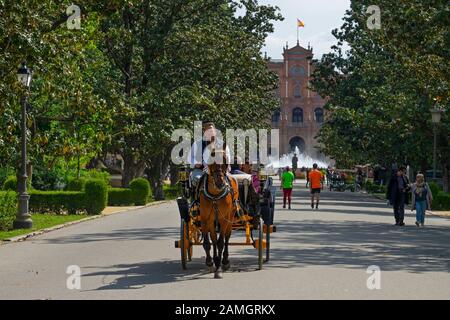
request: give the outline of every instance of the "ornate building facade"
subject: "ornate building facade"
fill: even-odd
[[[317,93],[309,89],[309,83],[313,69],[312,61],[313,57],[313,49],[308,46],[308,49],[298,45],[290,49],[286,46],[283,53],[283,59],[270,59],[269,68],[274,72],[278,74],[279,80],[279,89],[277,93],[281,101],[281,108],[274,113],[271,120],[272,128],[280,130],[280,155],[289,153],[297,147],[298,147],[301,153],[305,153],[314,158],[323,158],[314,147],[317,145],[316,136],[324,120],[324,108],[325,100],[320,97]]]

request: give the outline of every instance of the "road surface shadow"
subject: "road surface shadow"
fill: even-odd
[[[435,272],[450,272],[450,246],[449,227],[441,226],[428,226],[419,229],[415,226],[399,227],[378,223],[351,221],[334,222],[317,220],[309,220],[305,221],[280,221],[277,225],[279,231],[272,236],[277,243],[272,246],[270,266],[288,268],[292,267],[319,266],[327,266],[331,265],[348,268],[366,268],[371,265],[379,265],[381,270],[392,271],[407,271],[416,273]]]
[[[79,234],[49,239],[41,240],[46,243],[53,244],[84,243],[88,242],[107,241],[124,241],[147,240],[158,240],[171,239],[175,240],[179,237],[180,231],[179,227],[162,227],[158,228],[139,228],[121,229],[113,230],[108,232],[90,233]]]
[[[158,261],[128,264],[123,264],[111,266],[83,267],[84,270],[89,269],[101,269],[99,271],[83,274],[83,277],[101,277],[103,285],[93,290],[139,289],[148,285],[195,280],[214,280],[214,268],[208,269],[204,263],[204,258],[193,258],[192,262],[188,262],[188,269],[183,271],[179,260]],[[257,272],[257,263],[256,258],[251,258],[245,257],[242,259],[236,257],[236,261],[232,261],[230,269],[222,274],[225,279],[227,274],[231,273],[252,272]]]

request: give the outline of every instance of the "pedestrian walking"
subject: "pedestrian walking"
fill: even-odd
[[[297,154],[294,154],[293,158],[292,159],[292,170],[295,178],[296,174],[298,167],[298,159]]]
[[[309,180],[311,197],[311,208],[314,209],[314,200],[316,200],[315,205],[316,210],[318,209],[320,198],[320,193],[322,189],[323,191],[323,177],[324,179],[322,172],[318,170],[318,166],[315,162],[313,165],[313,170],[309,172],[308,176]]]
[[[409,203],[408,197],[408,193],[410,190],[410,184],[408,179],[405,174],[406,168],[401,166],[396,172],[395,168],[388,185],[387,192],[386,196],[393,208],[396,226],[404,226],[404,210],[405,206]]]
[[[417,227],[424,226],[425,214],[427,209],[431,211],[431,206],[433,198],[432,193],[429,186],[425,181],[424,175],[419,173],[416,177],[416,182],[412,185],[411,189],[412,195],[412,206],[411,211],[416,210],[416,221],[415,223]]]
[[[281,187],[283,191],[283,208],[286,208],[286,199],[288,202],[288,208],[290,211],[291,207],[291,197],[292,193],[293,185],[295,179],[294,175],[290,170],[289,166],[287,166],[283,174],[282,175],[281,183]]]
[[[306,186],[308,189],[310,182],[309,176],[310,170],[310,169],[306,168]]]

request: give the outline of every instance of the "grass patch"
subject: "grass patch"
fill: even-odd
[[[20,229],[8,231],[0,231],[0,241],[13,237],[29,233],[43,229],[51,227],[69,222],[76,221],[88,217],[88,215],[64,215],[42,214],[32,214],[33,228],[29,229]]]

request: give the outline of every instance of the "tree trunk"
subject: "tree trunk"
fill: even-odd
[[[443,188],[444,192],[449,192],[449,178],[450,180],[449,173],[449,165],[447,161],[443,163],[442,162],[443,174]]]
[[[177,184],[178,180],[178,176],[179,168],[175,165],[171,164],[173,165],[170,165],[170,183],[171,187],[173,187]]]
[[[31,184],[33,175],[33,166],[30,161],[29,163],[28,161],[26,170],[27,172],[27,176],[28,176],[27,180],[31,186]]]
[[[152,190],[153,197],[155,201],[163,200],[165,199],[163,189],[162,168],[161,162],[156,160],[157,161],[152,161],[152,165],[150,166],[150,170],[148,170],[148,179],[150,183]]]
[[[124,163],[124,168],[122,174],[122,187],[124,188],[128,188],[131,181],[135,178],[140,177],[143,175],[145,168],[145,162],[141,161],[140,161],[136,163],[133,158],[133,155],[129,152],[124,152],[124,154],[122,155]]]
[[[424,158],[421,162],[420,170],[422,174],[426,175],[426,172],[428,168],[428,164],[426,160]]]
[[[148,167],[149,169],[147,172],[149,181],[152,188],[153,196],[155,200],[164,200],[165,198],[163,190],[163,186],[164,174],[168,166],[169,161],[169,157],[164,154],[160,154],[150,158],[150,162]]]

